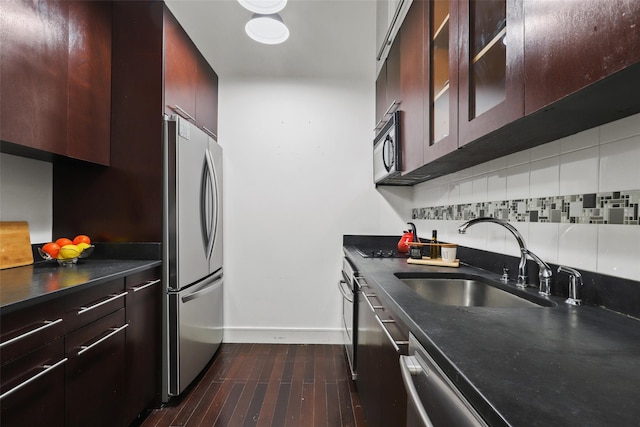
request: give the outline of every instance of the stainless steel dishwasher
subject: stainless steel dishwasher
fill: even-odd
[[[411,333],[409,339],[409,356],[400,356],[400,365],[403,379],[407,393],[407,427],[447,427],[488,426],[484,421],[433,360],[425,349]]]

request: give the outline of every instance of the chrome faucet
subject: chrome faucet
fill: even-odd
[[[522,236],[516,228],[506,221],[489,217],[479,217],[466,222],[457,229],[460,234],[464,234],[469,227],[478,223],[489,222],[500,225],[509,230],[516,239],[520,248],[521,256],[518,269],[518,277],[516,281],[516,286],[523,288],[528,286],[527,263],[527,257],[529,257],[537,263],[539,267],[539,293],[542,295],[550,295],[551,291],[551,287],[552,271],[550,267],[536,255],[527,248]]]

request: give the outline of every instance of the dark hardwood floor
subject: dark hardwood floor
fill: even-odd
[[[224,343],[208,367],[187,391],[161,408],[152,411],[140,426],[145,427],[209,426],[316,427],[365,426],[355,387],[349,376],[344,347],[337,345],[236,344]]]

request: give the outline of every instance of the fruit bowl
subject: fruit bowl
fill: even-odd
[[[38,248],[38,252],[43,259],[47,261],[51,261],[53,260],[57,261],[59,265],[64,266],[69,266],[73,265],[77,263],[78,259],[85,258],[90,256],[94,250],[95,246],[94,245],[90,245],[80,252],[78,256],[74,257],[62,258],[55,258],[50,255],[44,251],[40,248]]]

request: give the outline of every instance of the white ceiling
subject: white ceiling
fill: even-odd
[[[290,0],[280,15],[290,30],[290,38],[281,45],[263,45],[252,40],[244,33],[244,25],[253,15],[235,0],[164,0],[194,42],[221,78],[232,77],[285,78],[311,77],[318,78],[369,78],[374,79],[375,69],[375,0]]]

